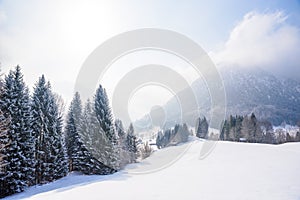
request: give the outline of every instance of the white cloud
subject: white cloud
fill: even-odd
[[[263,13],[251,12],[245,15],[242,21],[237,24],[231,32],[229,38],[223,46],[223,48],[219,51],[211,54],[215,62],[220,66],[227,66],[229,65],[245,67],[259,67],[280,74],[294,78],[299,78],[300,58],[300,28],[292,25],[287,22],[288,16],[279,11],[271,13]]]

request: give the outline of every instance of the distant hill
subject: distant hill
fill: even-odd
[[[270,73],[258,68],[252,69],[243,69],[235,67],[223,67],[220,71],[225,87],[227,100],[227,105],[226,109],[227,115],[237,115],[235,114],[244,115],[254,112],[259,119],[265,119],[271,121],[273,125],[279,125],[284,122],[288,124],[295,125],[300,119],[300,82],[295,80],[276,77]],[[193,83],[191,87],[196,96],[199,108],[199,112],[191,109],[182,114],[183,121],[194,127],[196,118],[199,114],[208,118],[211,107],[209,92],[203,79],[198,79]],[[180,107],[175,97],[167,102],[164,107],[166,114],[166,120],[165,127],[174,126],[175,123],[180,122]],[[135,123],[142,127],[142,124],[151,124],[149,121],[149,114]],[[176,95],[184,97],[187,92],[187,88]],[[187,100],[185,103],[189,103]]]

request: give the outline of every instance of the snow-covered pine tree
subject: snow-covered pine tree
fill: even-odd
[[[259,123],[254,113],[251,113],[251,116],[249,117],[248,124],[248,140],[246,141],[251,142],[262,142],[262,132],[260,128]]]
[[[96,117],[107,138],[114,143],[116,143],[117,139],[117,138],[113,121],[113,118],[106,91],[102,86],[103,85],[99,85],[95,95],[95,100],[94,102]]]
[[[115,121],[115,125],[116,131],[118,137],[118,141],[120,154],[120,166],[121,168],[128,164],[130,159],[129,159],[130,157],[129,152],[128,152],[126,144],[127,134],[124,129],[124,127],[122,121],[120,119],[116,119]]]
[[[205,117],[203,118],[204,119],[198,118],[196,126],[196,136],[200,138],[207,138],[208,132],[208,123]]]
[[[10,143],[11,141],[8,133],[9,119],[4,116],[1,110],[0,111],[0,198],[6,197],[8,190],[6,183],[6,175],[7,171],[6,166],[9,162],[9,160],[7,160],[7,152],[9,151]]]
[[[96,118],[93,112],[93,106],[90,100],[88,99],[84,107],[81,120],[79,124],[79,132],[83,142],[87,149],[91,152],[93,149],[93,137],[92,139],[93,133],[94,128],[95,130],[93,123],[97,122]]]
[[[37,162],[36,167],[36,183],[39,184],[47,183],[62,177],[66,175],[68,171],[68,167],[66,151],[63,138],[62,131],[62,116],[59,115],[58,105],[56,103],[55,98],[51,90],[50,83],[46,83],[45,77],[43,75],[38,81],[35,86],[31,105],[32,109],[33,121],[32,128],[34,133],[35,139],[35,158]]]
[[[136,162],[138,150],[137,147],[137,141],[136,141],[137,139],[134,133],[134,128],[132,123],[130,123],[127,133],[126,141],[125,145],[126,143],[126,148],[129,153],[129,163],[133,163]]]
[[[90,174],[110,174],[117,171],[106,163],[106,159],[103,154],[105,154],[105,147],[106,145],[104,141],[105,138],[104,133],[100,126],[95,113],[94,104],[88,99],[83,111],[81,122],[79,127],[80,131],[79,131],[82,141],[86,148],[86,152],[85,150],[84,153],[86,159],[85,164],[86,167],[83,173]]]
[[[178,128],[177,132],[176,132],[174,137],[172,141],[174,144],[178,144],[183,142],[187,142],[188,141],[188,137],[190,134],[189,129],[188,131],[188,127],[186,123],[182,124],[184,125],[179,125]]]
[[[5,78],[3,89],[3,93],[0,102],[0,107],[4,114],[4,118],[10,118],[10,122],[8,126],[8,137],[10,141],[9,144],[2,153],[5,154],[4,161],[5,159],[5,169],[1,176],[3,186],[1,193],[5,195],[9,195],[18,192],[22,192],[26,186],[29,186],[33,184],[34,176],[34,167],[35,163],[34,156],[34,138],[32,134],[31,126],[32,118],[30,108],[30,101],[28,89],[23,80],[23,76],[21,72],[21,69],[18,65],[15,70],[11,70]]]
[[[79,133],[79,123],[81,119],[82,111],[82,105],[79,93],[77,92],[76,92],[70,105],[66,123],[65,132],[65,139],[68,156],[69,164],[69,170],[72,171],[81,171],[82,165],[81,167],[83,156],[83,152],[81,151],[82,147],[82,144],[81,139]]]
[[[125,143],[126,136],[126,132],[125,132],[123,124],[121,120],[120,119],[116,119],[115,122],[116,133],[117,133],[119,143],[121,147],[124,147]]]
[[[95,113],[99,126],[97,137],[98,144],[96,144],[96,148],[101,146],[101,152],[102,156],[100,161],[117,171],[120,167],[120,157],[119,148],[117,140],[118,139],[116,133],[112,114],[107,95],[105,89],[100,85],[96,91],[94,98],[94,105]]]
[[[235,133],[234,135],[235,141],[240,141],[241,136],[241,132],[242,126],[243,116],[236,116],[236,122],[235,126],[236,125],[235,129]]]

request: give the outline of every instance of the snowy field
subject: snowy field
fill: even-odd
[[[152,156],[140,163],[128,166],[125,170],[109,176],[87,176],[76,174],[72,174],[53,183],[47,185],[34,187],[28,189],[23,193],[6,198],[6,200],[11,199],[47,199],[51,200],[68,199],[97,199],[132,200],[137,199],[150,200],[157,199],[161,200],[165,199],[212,200],[255,200],[259,199],[266,200],[300,200],[300,143],[291,143],[279,145],[254,144],[223,142],[218,142],[215,148],[209,156],[202,160],[199,160],[199,154],[203,141],[197,140],[175,147],[171,147],[156,151]],[[152,169],[163,164],[166,167],[154,172],[148,172]],[[174,162],[168,165],[173,159],[174,155],[178,155],[178,159]]]

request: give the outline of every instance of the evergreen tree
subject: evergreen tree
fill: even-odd
[[[93,145],[95,145],[95,135],[97,135],[98,131],[96,127],[98,123],[93,109],[93,106],[89,99],[88,99],[83,111],[81,120],[79,124],[79,134],[83,145],[84,145],[85,149],[83,149],[83,154],[85,159],[84,169],[81,169],[83,173],[88,174],[107,174],[111,173],[111,169],[100,162],[96,159],[101,156],[97,150],[97,147]]]
[[[11,141],[8,133],[9,119],[5,118],[1,110],[0,111],[0,198],[2,198],[9,194],[9,193],[6,182],[6,178],[7,170],[6,166],[9,164],[9,160],[7,160],[7,152],[9,152],[9,149]]]
[[[174,129],[174,137],[172,139],[171,143],[176,144],[174,145],[181,143],[186,142],[188,141],[188,137],[190,134],[189,129],[188,131],[188,127],[185,123],[182,125],[177,125],[177,128]]]
[[[128,152],[126,143],[127,139],[127,133],[125,132],[123,124],[121,120],[120,119],[116,119],[115,121],[115,125],[116,131],[118,138],[118,142],[120,154],[120,167],[122,168],[129,163],[130,163],[130,153]]]
[[[262,142],[265,143],[270,144],[274,144],[276,143],[276,139],[271,122],[267,121],[268,120],[264,120],[260,122],[260,125],[263,133],[263,137]]]
[[[111,154],[112,150],[111,149],[112,144],[107,139],[97,119],[95,111],[95,107],[93,103],[92,104],[89,99],[86,104],[83,112],[82,119],[80,125],[80,135],[82,139],[83,143],[87,149],[85,158],[90,158],[86,162],[87,169],[89,174],[110,174],[116,172],[116,166],[111,164],[114,160],[109,156],[115,156],[115,154]],[[113,152],[117,153],[116,151]],[[118,157],[119,159],[119,154]]]
[[[163,133],[164,132],[160,131],[157,133],[156,144],[159,149],[163,147],[163,140],[164,136],[163,138]]]
[[[248,142],[249,142],[249,138],[251,138],[250,133],[252,127],[251,122],[248,116],[245,116],[242,122],[241,135],[241,141]]]
[[[32,136],[31,125],[31,115],[28,89],[25,85],[21,71],[21,69],[18,65],[15,70],[11,70],[5,78],[0,104],[0,108],[3,112],[5,118],[10,118],[10,122],[8,126],[8,130],[4,140],[9,140],[9,142],[2,152],[6,156],[2,159],[5,164],[5,169],[1,174],[1,180],[3,187],[1,187],[1,195],[9,195],[14,193],[23,191],[25,187],[33,184],[34,168],[35,161],[34,160],[34,137]]]
[[[104,163],[105,165],[117,170],[120,168],[120,158],[119,147],[117,141],[117,137],[114,125],[113,120],[112,114],[107,95],[105,89],[100,85],[96,92],[94,99],[94,110],[97,121],[99,126],[95,127],[97,131],[95,142],[95,146],[99,149],[101,154],[100,161]]]
[[[293,136],[291,136],[287,131],[286,136],[286,142],[294,142],[295,141]]]
[[[117,140],[116,134],[115,133],[115,129],[114,125],[113,120],[111,109],[109,103],[108,96],[107,98],[106,90],[100,85],[97,90],[95,96],[95,104],[94,102],[96,117],[100,125],[100,126],[104,132],[106,137],[113,143],[115,144]]]
[[[208,136],[208,126],[209,126],[207,121],[205,117],[203,119],[199,118],[198,117],[197,123],[198,121],[197,125],[198,124],[196,127],[196,135],[197,137],[206,139]]]
[[[225,140],[229,140],[230,139],[230,135],[229,137],[230,133],[230,124],[227,119],[226,121],[225,119],[224,128],[224,132]]]
[[[62,116],[59,115],[59,111],[58,106],[56,103],[54,94],[52,93],[50,83],[47,83],[43,75],[38,81],[35,86],[33,95],[32,99],[33,123],[32,127],[34,132],[35,140],[35,147],[36,149],[35,158],[37,162],[36,167],[36,183],[39,184],[47,183],[60,178],[66,175],[68,171],[68,167],[66,151],[63,138],[62,131]]]
[[[188,131],[188,127],[186,124],[180,125],[181,124],[176,124],[174,128],[164,130],[163,132],[161,131],[158,132],[156,140],[156,144],[158,147],[159,148],[163,148],[167,146],[176,145],[183,142],[187,142],[188,140],[188,136],[192,134]]]
[[[121,120],[120,119],[116,119],[115,122],[115,126],[117,135],[119,139],[119,142],[121,146],[124,146],[126,137],[126,132],[125,132],[123,124]]]
[[[300,142],[300,134],[299,130],[296,134],[295,140],[296,142]]]
[[[243,116],[236,116],[235,130],[234,139],[236,141],[240,141],[241,135],[242,126]]]
[[[131,122],[130,125],[128,129],[126,141],[126,149],[129,153],[129,163],[131,163],[136,162],[137,156],[137,151],[138,151],[137,147],[137,143],[136,141],[137,139],[134,133],[134,128]]]
[[[219,139],[223,141],[225,140],[225,130],[226,120],[224,120],[221,125],[220,130],[220,132]]]
[[[70,106],[67,118],[66,126],[65,131],[65,139],[69,162],[69,170],[72,171],[77,171],[89,174],[89,171],[88,166],[86,166],[88,158],[89,159],[90,159],[90,155],[86,147],[81,138],[79,133],[80,129],[80,124],[82,117],[82,106],[80,96],[78,92],[76,92]]]

